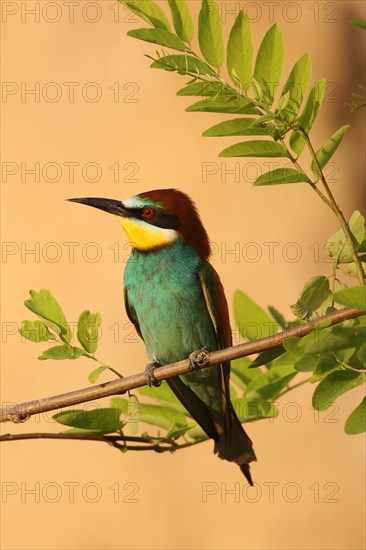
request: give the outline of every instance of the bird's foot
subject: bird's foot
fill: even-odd
[[[208,350],[205,348],[200,349],[202,350],[197,350],[193,352],[189,355],[189,359],[191,367],[194,369],[198,369],[202,367],[208,363],[210,358],[210,354]]]
[[[145,371],[145,375],[147,383],[150,387],[153,386],[157,387],[161,385],[161,381],[157,380],[154,374],[154,371],[157,367],[161,366],[159,362],[155,360],[154,361],[146,366]]]

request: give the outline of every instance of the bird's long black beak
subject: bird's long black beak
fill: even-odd
[[[122,201],[111,199],[93,197],[91,198],[71,198],[66,200],[73,202],[84,204],[92,207],[100,209],[109,213],[123,217],[127,217],[129,215],[128,211],[123,204]]]

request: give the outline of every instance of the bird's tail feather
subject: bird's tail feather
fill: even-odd
[[[217,426],[219,437],[216,441],[214,450],[220,458],[237,463],[248,481],[250,485],[254,485],[251,477],[249,463],[256,460],[256,456],[254,452],[251,440],[244,429],[235,413],[234,409],[231,406],[231,415],[230,430],[228,434],[219,426]]]
[[[238,464],[250,485],[254,485],[251,479],[249,462],[257,460],[253,449],[252,442],[242,426],[237,416],[231,403],[226,413],[229,415],[228,422],[224,422],[222,416],[220,420],[179,377],[174,377],[167,380],[168,384],[178,398],[188,410],[192,416],[210,438],[214,439],[215,443],[214,451],[221,458]]]

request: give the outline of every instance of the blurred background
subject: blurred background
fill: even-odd
[[[149,189],[174,186],[193,196],[214,246],[213,263],[222,279],[230,305],[234,289],[241,288],[264,307],[271,304],[290,317],[289,308],[310,276],[330,273],[331,266],[324,261],[323,244],[338,228],[335,217],[305,184],[253,189],[255,177],[272,167],[254,159],[218,159],[218,153],[236,138],[202,138],[202,131],[230,116],[184,111],[194,100],[175,96],[188,79],[167,72],[150,69],[145,53],[154,55],[154,46],[125,36],[130,29],[146,26],[116,2],[1,2],[2,11],[2,211],[2,344],[1,399],[3,404],[30,400],[85,387],[91,368],[87,360],[63,362],[36,360],[44,346],[22,341],[16,330],[23,319],[34,317],[23,305],[30,289],[48,288],[58,298],[68,319],[75,322],[83,309],[103,312],[103,330],[98,355],[126,375],[141,371],[147,362],[144,346],[133,333],[123,307],[122,278],[129,247],[121,228],[110,215],[65,202],[68,197],[98,196],[122,199]],[[1,536],[3,549],[334,549],[364,549],[364,438],[344,435],[343,423],[362,396],[359,388],[338,401],[332,411],[319,415],[311,409],[312,386],[306,385],[286,395],[278,405],[280,413],[276,420],[255,422],[247,426],[259,460],[251,469],[257,486],[249,490],[237,467],[214,457],[211,441],[173,454],[119,452],[101,443],[46,441],[9,442],[1,444],[2,504]],[[323,76],[328,79],[326,98],[312,135],[316,149],[344,123],[352,126],[326,173],[347,218],[364,204],[364,112],[351,113],[343,107],[364,80],[364,32],[347,24],[349,17],[364,17],[364,3],[354,0],[328,2],[219,2],[226,38],[239,9],[246,8],[252,23],[255,52],[269,26],[275,21],[282,28],[286,50],[285,74],[305,51],[312,53],[313,83]],[[20,425],[2,425],[3,433],[60,431],[48,413]],[[200,1],[188,2],[197,22]],[[163,1],[159,3],[167,13],[169,4]]]

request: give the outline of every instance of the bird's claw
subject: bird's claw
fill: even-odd
[[[210,358],[210,354],[208,350],[205,348],[201,348],[203,349],[197,350],[195,351],[190,354],[189,357],[190,364],[193,369],[198,369],[202,367],[208,363]]]
[[[154,374],[154,370],[161,365],[156,361],[152,361],[154,362],[148,364],[145,369],[145,375],[147,383],[150,387],[152,386],[157,387],[161,385],[161,381],[157,380]]]

